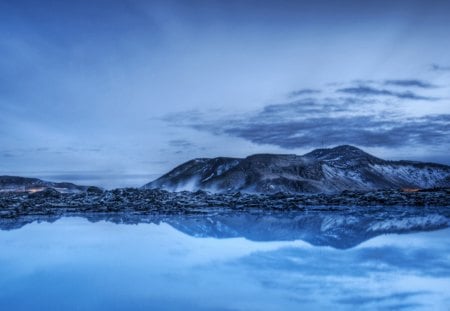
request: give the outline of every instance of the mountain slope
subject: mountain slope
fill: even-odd
[[[74,192],[81,192],[86,191],[89,189],[94,190],[99,188],[93,187],[76,185],[72,183],[62,182],[57,183],[55,182],[44,181],[40,179],[14,176],[0,176],[0,192],[8,192],[12,191],[17,192],[35,192],[42,191],[46,189],[53,189],[63,193]]]
[[[450,186],[450,167],[446,165],[408,161],[386,161],[373,156],[353,146],[344,145],[329,149],[318,149],[302,156],[292,155],[258,154],[243,159],[222,157],[210,159],[204,158],[191,160],[181,165],[154,181],[147,184],[142,188],[149,189],[160,188],[173,191],[190,190],[188,191],[204,190],[216,192],[245,192],[272,193],[276,192],[313,193],[323,192],[330,193],[348,190],[368,191],[377,189],[420,188],[445,187]]]

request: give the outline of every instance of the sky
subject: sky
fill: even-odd
[[[222,156],[243,157],[256,153],[287,153],[304,154],[312,149],[347,144],[354,145],[381,158],[429,161],[450,164],[450,1],[413,0],[273,1],[233,0],[213,1],[142,1],[136,0],[42,1],[0,0],[0,175],[19,175],[102,186],[106,188],[143,185],[181,163],[193,158]]]

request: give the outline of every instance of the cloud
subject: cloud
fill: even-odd
[[[9,158],[16,158],[25,157],[31,155],[41,154],[45,156],[52,155],[71,154],[69,155],[82,154],[86,153],[91,154],[104,152],[104,149],[101,147],[76,147],[70,146],[68,147],[51,148],[47,147],[23,147],[5,150],[0,153],[0,157]]]
[[[437,64],[431,64],[431,69],[432,71],[445,72],[450,72],[450,66],[445,66]]]
[[[307,146],[317,146],[323,143],[328,144],[354,144],[369,147],[393,147],[409,145],[426,145],[432,143],[450,143],[450,115],[440,115],[411,119],[407,121],[400,122],[396,120],[385,120],[372,116],[324,117],[309,118],[302,120],[291,120],[275,122],[267,122],[263,120],[246,122],[246,121],[230,126],[223,125],[223,132],[229,135],[243,138],[257,144],[270,144],[289,149],[299,148]]]
[[[0,152],[0,156],[4,158],[14,158],[15,156],[13,153],[9,152],[2,152],[1,154]]]
[[[288,149],[307,147],[315,147],[323,145],[352,144],[368,147],[386,147],[393,148],[403,146],[432,145],[445,145],[450,144],[450,114],[430,115],[406,118],[398,115],[394,112],[385,111],[369,113],[368,107],[379,103],[371,99],[360,99],[341,97],[337,98],[313,99],[305,99],[277,105],[268,105],[259,111],[255,111],[239,116],[224,116],[214,119],[199,112],[171,114],[163,119],[175,126],[187,127],[217,135],[225,135],[242,138],[259,145],[273,145]],[[362,108],[363,113],[355,114],[356,108]]]
[[[263,109],[259,114],[259,116],[265,119],[285,117],[290,117],[294,114],[295,115],[306,115],[313,114],[315,115],[325,113],[344,111],[350,106],[354,104],[353,100],[349,98],[334,99],[326,98],[319,101],[316,99],[308,99],[298,100],[282,104],[274,104],[266,105]],[[361,101],[361,105],[366,103],[369,101]]]
[[[409,80],[385,80],[383,84],[391,86],[408,87],[414,87],[428,89],[432,88],[436,88],[436,86],[428,82],[421,80],[416,80],[413,79]]]
[[[176,140],[171,140],[168,142],[171,147],[182,148],[182,149],[189,148],[193,147],[195,145],[189,141],[182,139],[174,139]]]
[[[420,79],[399,80],[387,79],[386,80],[354,81],[349,84],[328,85],[324,90],[314,90],[306,89],[294,91],[289,94],[309,94],[304,98],[293,98],[289,101],[279,104],[267,104],[260,109],[236,115],[212,115],[196,110],[169,114],[162,119],[176,127],[186,127],[213,134],[240,138],[258,145],[270,145],[288,149],[315,147],[326,145],[351,144],[363,147],[381,147],[388,148],[430,146],[439,148],[450,145],[450,115],[448,111],[426,115],[418,115],[406,117],[401,105],[407,100],[437,101],[438,98],[423,96],[412,91],[418,89],[433,89],[436,85]],[[401,91],[380,87],[384,85],[401,87]]]
[[[394,97],[400,99],[423,100],[430,101],[434,101],[438,99],[433,97],[423,96],[417,94],[411,91],[398,92],[385,89],[381,89],[367,86],[358,86],[354,87],[350,87],[338,89],[337,92],[359,96],[385,96]]]
[[[357,305],[366,304],[379,303],[385,301],[403,301],[415,296],[430,294],[430,292],[422,291],[417,291],[415,292],[400,292],[387,295],[370,296],[362,294],[358,295],[359,294],[349,297],[341,298],[336,300],[336,302],[344,304]],[[402,305],[404,304],[399,304]]]
[[[305,95],[320,94],[321,92],[320,90],[314,89],[299,89],[301,90],[296,90],[289,93],[288,97],[291,98],[300,96]]]

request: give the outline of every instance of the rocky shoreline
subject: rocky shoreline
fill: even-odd
[[[244,210],[303,210],[323,208],[325,210],[340,209],[350,207],[390,207],[394,206],[415,207],[450,207],[450,188],[429,189],[410,192],[397,190],[384,190],[369,192],[362,192],[344,191],[338,194],[314,194],[304,195],[283,193],[269,194],[224,193],[219,195],[202,191],[192,192],[170,192],[162,190],[148,190],[127,188],[104,191],[97,188],[81,193],[62,193],[50,188],[36,193],[8,192],[0,193],[0,218],[12,218],[23,215],[64,215],[64,213],[106,213],[115,212],[160,213],[199,213],[203,211],[215,209]]]
[[[315,245],[327,245],[338,248],[352,247],[374,236],[389,233],[405,233],[417,231],[428,231],[448,228],[450,224],[450,189],[433,189],[411,192],[389,190],[370,192],[355,192],[345,191],[339,194],[331,195],[320,194],[304,195],[281,193],[263,195],[239,193],[229,194],[213,194],[202,191],[192,192],[169,192],[160,190],[118,189],[107,191],[93,188],[83,193],[60,193],[52,188],[34,193],[5,192],[0,194],[0,230],[14,230],[34,222],[53,222],[63,217],[82,217],[92,222],[105,221],[120,224],[155,224],[166,223],[187,234],[199,237],[243,237],[254,240],[290,240],[301,239]]]

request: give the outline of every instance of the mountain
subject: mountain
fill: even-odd
[[[55,183],[55,182],[44,181],[40,179],[14,176],[0,176],[0,192],[38,192],[43,191],[48,189],[52,189],[64,193],[70,193],[79,192],[100,190],[99,188],[90,186],[81,186],[70,183],[64,182]]]
[[[214,192],[244,192],[267,193],[283,192],[298,193],[333,193],[346,190],[359,191],[370,191],[378,189],[397,189],[402,188],[412,191],[419,188],[450,187],[450,166],[440,164],[409,161],[387,161],[371,155],[353,146],[344,145],[328,149],[317,149],[302,156],[294,155],[259,154],[243,158],[230,158],[226,157],[194,159],[182,164],[159,178],[143,186],[144,189],[154,189],[158,188],[173,191],[189,191],[204,190]]]

